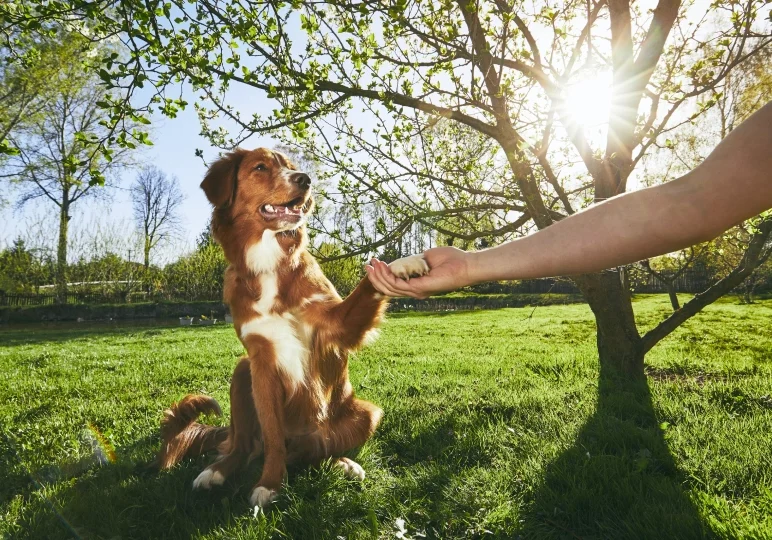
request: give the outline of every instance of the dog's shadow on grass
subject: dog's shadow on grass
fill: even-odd
[[[211,461],[211,457],[190,462],[169,471],[156,471],[147,467],[144,460],[136,458],[137,454],[151,455],[151,448],[157,441],[157,435],[135,442],[130,449],[118,449],[119,457],[118,462],[98,464],[102,460],[85,458],[78,463],[66,463],[31,472],[24,483],[18,477],[16,495],[27,502],[18,520],[19,532],[30,538],[185,538],[227,525],[235,516],[248,513],[247,496],[233,496],[237,486],[229,486],[209,492],[192,492],[191,483],[196,474]]]
[[[657,420],[649,388],[645,376],[631,379],[606,368],[600,368],[597,409],[582,428],[573,446],[547,466],[542,484],[537,489],[522,519],[521,536],[525,538],[709,538],[714,536],[685,491],[686,480],[678,469],[667,445],[666,427]]]
[[[285,489],[269,510],[256,515],[248,500],[252,487],[260,476],[263,459],[257,459],[219,487],[211,490],[192,490],[193,479],[215,459],[212,454],[186,461],[170,470],[160,472],[145,466],[146,460],[158,442],[156,434],[136,442],[128,449],[117,449],[122,456],[118,462],[88,467],[72,464],[38,471],[25,481],[17,473],[15,495],[27,501],[24,509],[16,516],[19,536],[31,538],[187,538],[203,536],[230,538],[237,533],[252,538],[272,538],[279,531],[286,530],[291,538],[334,538],[348,535],[352,514],[366,520],[375,520],[375,510],[358,482],[346,478],[328,462],[316,467],[290,467],[288,479],[291,488]]]

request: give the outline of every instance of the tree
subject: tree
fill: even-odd
[[[9,142],[9,136],[17,127],[36,115],[45,107],[46,101],[53,89],[52,81],[58,69],[58,65],[56,61],[58,44],[54,41],[43,39],[33,39],[27,34],[9,36],[4,43],[0,42],[0,156],[16,154],[16,150]]]
[[[757,233],[757,227],[752,222],[742,224],[732,229],[712,242],[711,251],[713,265],[723,274],[729,273],[740,264],[748,249],[749,244]],[[770,240],[769,245],[760,253],[757,266],[745,278],[738,286],[742,294],[743,301],[748,304],[753,303],[753,295],[757,286],[767,279],[770,269],[767,263],[772,255],[772,240]]]
[[[144,268],[149,269],[151,251],[159,244],[175,236],[180,223],[179,212],[184,196],[180,189],[177,178],[168,176],[155,166],[148,166],[141,170],[131,188],[131,195],[135,222],[143,239]]]
[[[59,224],[57,255],[56,290],[59,300],[63,301],[67,283],[67,251],[68,229],[73,206],[80,201],[95,194],[108,176],[127,164],[129,148],[121,148],[107,154],[102,153],[102,142],[109,131],[100,113],[100,103],[104,98],[104,87],[88,66],[89,58],[101,51],[74,34],[62,33],[58,35],[58,47],[50,52],[55,55],[59,68],[54,77],[56,93],[48,98],[44,108],[34,117],[16,128],[9,136],[9,140],[18,153],[5,164],[6,175],[16,181],[21,188],[20,205],[37,200],[43,200],[52,203],[58,208]]]
[[[363,261],[359,258],[355,257],[349,257],[345,258],[335,259],[320,263],[326,277],[331,281],[340,295],[345,296],[349,294],[356,286],[362,278]],[[321,260],[339,255],[343,251],[341,246],[328,242],[322,242],[317,249],[317,254]]]
[[[599,202],[624,192],[634,171],[670,129],[699,117],[716,104],[712,91],[741,64],[769,45],[771,35],[761,23],[762,2],[736,3],[716,0],[708,14],[701,7],[674,0],[660,0],[653,11],[645,11],[625,0],[565,3],[556,8],[508,1],[399,0],[394,2],[308,2],[248,4],[173,1],[162,6],[137,0],[120,3],[115,12],[90,8],[104,30],[122,34],[131,57],[111,65],[106,77],[116,86],[154,85],[156,92],[147,107],[128,107],[125,114],[145,113],[154,106],[173,116],[185,101],[166,96],[177,83],[188,83],[199,95],[197,106],[204,134],[217,146],[228,148],[252,135],[272,130],[298,143],[337,179],[341,198],[356,208],[378,200],[393,217],[391,229],[380,229],[355,254],[383,246],[404,234],[415,221],[430,227],[438,217],[463,213],[485,158],[449,144],[444,147],[445,160],[438,165],[424,136],[444,120],[488,142],[493,163],[505,165],[506,176],[483,179],[492,194],[484,203],[501,214],[499,227],[475,233],[485,238],[544,228],[593,200]],[[642,337],[635,323],[630,295],[618,270],[573,278],[595,314],[601,364],[641,375],[645,352],[678,325],[662,324]],[[580,90],[582,83],[603,78],[610,77],[609,109],[600,130],[579,121],[594,93]],[[273,99],[274,111],[263,116],[234,108],[225,100],[233,84]],[[35,6],[14,17],[22,23],[33,15],[77,17],[87,3],[73,0],[61,7]],[[467,156],[458,165],[457,199],[444,201],[435,188],[453,180],[440,174],[456,153]],[[754,250],[745,261],[752,264],[758,254]],[[572,95],[585,97],[572,106]],[[235,128],[230,136],[223,122]]]
[[[47,261],[28,248],[23,239],[17,238],[11,247],[0,252],[0,291],[16,293],[24,293],[37,292],[40,285],[46,282],[50,275],[50,266]]]
[[[679,251],[671,255],[667,255],[653,260],[645,259],[639,263],[642,269],[648,274],[655,278],[659,282],[664,285],[668,293],[672,308],[675,312],[680,309],[680,302],[677,295],[675,283],[690,267],[695,258],[700,255],[700,246]]]
[[[166,266],[161,277],[161,287],[170,298],[184,298],[188,300],[213,300],[222,298],[223,276],[228,265],[221,246],[211,241],[199,245],[197,249],[190,254],[181,258],[177,261]]]
[[[35,117],[45,106],[47,99],[54,90],[51,83],[58,69],[56,50],[57,44],[47,40],[34,40],[28,35],[11,32],[5,34],[5,40],[0,40],[0,165],[7,160],[7,156],[16,154],[17,150],[8,138],[15,130]],[[0,210],[9,203],[4,192],[0,197]]]
[[[661,152],[652,156],[653,168],[647,163],[647,176],[643,179],[648,186],[664,181],[668,178],[686,173],[698,165],[719,141],[728,135],[735,127],[763,105],[772,93],[772,75],[768,68],[772,58],[772,47],[765,47],[735,67],[711,92],[710,100],[717,105],[701,116],[671,129]],[[673,286],[675,281],[695,263],[707,264],[721,277],[727,276],[738,266],[747,251],[755,229],[753,222],[738,225],[710,242],[649,261],[641,261],[642,268],[667,288],[674,310],[681,309]],[[745,301],[750,303],[755,285],[763,280],[763,267],[768,256],[763,252],[757,263],[757,267],[742,282]]]

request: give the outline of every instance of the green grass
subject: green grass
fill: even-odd
[[[404,519],[407,538],[452,538],[772,538],[772,300],[745,307],[729,299],[709,308],[655,348],[648,357],[649,382],[624,382],[598,370],[592,315],[584,304],[439,314],[392,314],[379,341],[351,360],[352,380],[358,394],[379,404],[387,413],[376,435],[357,454],[369,477],[360,486],[329,467],[291,470],[283,493],[272,511],[252,517],[246,499],[262,465],[258,462],[220,490],[192,493],[190,483],[212,457],[202,458],[160,474],[148,474],[141,467],[158,447],[157,427],[164,407],[189,392],[205,392],[219,398],[227,413],[229,376],[242,350],[231,327],[195,328],[0,328],[0,537],[60,538],[75,533],[84,538],[395,538],[398,519]],[[669,313],[666,296],[641,297],[634,306],[644,329]],[[100,466],[94,448],[98,447],[92,425],[114,446],[117,460]]]

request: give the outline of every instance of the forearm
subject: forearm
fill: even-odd
[[[668,230],[668,213],[677,212],[666,192],[672,191],[671,186],[659,186],[612,199],[558,222],[539,232],[491,249],[472,254],[470,276],[476,282],[506,279],[522,279],[593,272],[639,260],[690,245],[701,240],[690,229],[677,227]]]
[[[772,207],[772,104],[768,104],[731,133],[698,168],[687,175],[669,183],[616,197],[574,215],[530,236],[487,250],[470,255],[469,276],[472,282],[578,274],[597,271],[674,251],[713,238],[737,223]]]

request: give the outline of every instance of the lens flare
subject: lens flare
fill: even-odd
[[[608,123],[611,98],[611,77],[609,73],[601,72],[579,80],[569,85],[566,89],[564,105],[567,112],[583,127],[596,127],[603,126]]]
[[[117,459],[114,447],[110,442],[99,430],[96,426],[89,422],[87,425],[89,432],[93,435],[95,444],[94,447],[95,454],[101,453],[103,455],[96,455],[97,459],[101,462],[107,461],[110,463],[115,463]]]

